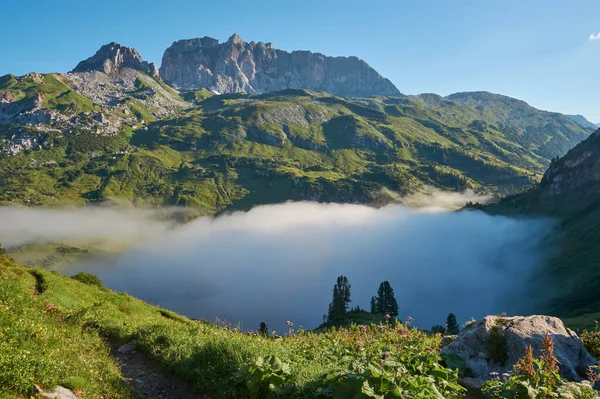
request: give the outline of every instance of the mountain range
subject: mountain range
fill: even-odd
[[[308,52],[282,52],[266,44],[244,43],[236,34],[224,44],[208,38],[175,42],[165,53],[161,68],[143,60],[137,50],[114,43],[107,44],[67,73],[11,75],[0,77],[0,168],[0,203],[40,205],[114,200],[157,206],[175,205],[193,207],[206,214],[289,200],[385,203],[401,195],[430,186],[452,190],[472,189],[501,194],[522,190],[537,183],[550,162],[590,135],[591,130],[561,114],[538,110],[519,100],[485,92],[459,93],[444,97],[433,94],[405,96],[364,62],[354,58],[332,58]],[[203,71],[193,83],[184,83],[189,70]],[[329,71],[316,80],[313,68]],[[344,97],[311,88],[349,95]],[[216,95],[216,88],[229,93]],[[288,88],[297,84],[306,88]]]

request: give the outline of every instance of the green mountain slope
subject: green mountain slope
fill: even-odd
[[[597,313],[600,309],[600,292],[597,288],[597,283],[600,279],[600,244],[600,131],[597,131],[562,157],[553,162],[537,187],[523,194],[506,198],[499,203],[488,208],[492,212],[516,215],[539,216],[551,216],[559,220],[555,237],[558,241],[558,253],[539,274],[532,296],[539,300],[541,308],[558,315],[577,315],[582,316],[589,313]]]
[[[597,124],[593,123],[588,120],[582,115],[565,115],[568,117],[581,125],[585,128],[590,129],[594,131],[598,128]]]
[[[293,90],[254,96],[242,95],[202,96],[182,94],[195,103],[186,103],[161,81],[136,70],[123,67],[119,81],[134,81],[135,87],[121,86],[102,72],[85,72],[97,80],[110,79],[113,88],[96,96],[89,85],[81,86],[81,75],[36,75],[32,78],[3,77],[0,81],[0,98],[12,98],[3,105],[6,115],[9,105],[14,114],[0,122],[0,181],[5,189],[0,194],[0,204],[48,204],[81,203],[111,199],[121,199],[135,204],[191,206],[210,214],[228,209],[245,209],[254,205],[292,200],[307,200],[368,203],[389,201],[386,190],[404,193],[419,190],[424,184],[448,190],[474,189],[498,193],[520,190],[536,182],[552,158],[588,135],[583,128],[562,115],[543,112],[522,104],[529,112],[507,117],[496,102],[509,101],[499,95],[484,105],[475,105],[461,97],[456,100],[429,95],[361,100],[348,100],[323,93]],[[27,98],[23,93],[45,90],[50,81],[60,86],[45,96],[42,104],[16,112],[14,105]],[[28,119],[32,108],[52,114],[52,118],[35,123]],[[543,137],[536,133],[544,122],[549,128]]]

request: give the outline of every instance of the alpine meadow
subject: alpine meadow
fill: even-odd
[[[117,399],[267,398],[600,399],[600,136],[599,87],[593,67],[600,62],[600,6],[593,1],[528,3],[505,1],[442,3],[315,1],[278,3],[230,1],[117,2],[33,1],[27,4],[8,2],[0,15],[0,103],[0,398]]]

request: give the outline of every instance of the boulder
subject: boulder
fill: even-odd
[[[64,387],[60,386],[55,387],[55,389],[51,391],[45,391],[36,385],[36,387],[40,396],[47,398],[54,399],[79,399],[72,391]]]
[[[542,347],[542,340],[547,333],[554,339],[554,352],[559,362],[560,373],[563,378],[578,381],[584,377],[587,367],[598,364],[585,348],[575,332],[565,327],[562,321],[555,317],[534,315],[536,316],[518,317],[487,316],[463,329],[452,343],[442,349],[442,353],[449,355],[458,355],[463,359],[475,378],[485,380],[490,378],[490,373],[497,373],[501,374],[513,371],[513,367],[524,354],[527,346],[531,345],[534,350],[534,356],[538,357],[541,353]]]

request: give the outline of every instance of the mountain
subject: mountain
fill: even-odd
[[[586,119],[583,115],[565,115],[568,117],[572,120],[578,123],[585,128],[590,129],[594,131],[595,130],[599,127],[598,124],[595,124]]]
[[[558,249],[557,253],[539,273],[532,296],[537,298],[543,305],[537,309],[560,315],[583,315],[597,313],[600,308],[600,292],[597,288],[597,283],[600,279],[600,268],[597,263],[600,258],[600,190],[600,129],[562,157],[553,161],[540,182],[535,188],[523,194],[508,197],[488,209],[492,212],[523,216],[549,216],[555,218],[558,222],[551,241],[553,247]]]
[[[174,42],[164,53],[160,70],[160,75],[165,82],[178,89],[195,90],[205,88],[221,94],[245,92],[251,94],[259,94],[293,88],[327,92],[336,95],[348,97],[392,96],[401,94],[391,82],[380,75],[364,61],[354,57],[329,57],[322,54],[308,51],[298,51],[288,52],[275,49],[271,43],[244,42],[235,33],[227,42],[221,43],[215,39],[207,37]]]
[[[143,61],[137,50],[123,46],[117,43],[113,42],[101,47],[95,55],[81,62],[74,68],[73,73],[84,72],[99,71],[109,75],[116,75],[124,68],[128,68],[141,71],[154,78],[159,76],[157,67],[152,63]]]
[[[67,73],[0,77],[0,204],[45,205],[119,200],[139,205],[192,207],[207,214],[290,200],[311,200],[329,202],[387,203],[398,198],[395,193],[406,194],[431,186],[446,190],[464,190],[468,188],[489,193],[506,194],[535,185],[554,157],[559,156],[589,135],[585,129],[563,115],[538,110],[521,101],[489,93],[461,93],[445,97],[434,95],[345,98],[321,92],[293,89],[256,95],[237,93],[219,95],[203,90],[177,92],[163,81],[152,64],[144,61],[136,50],[112,42]]]

